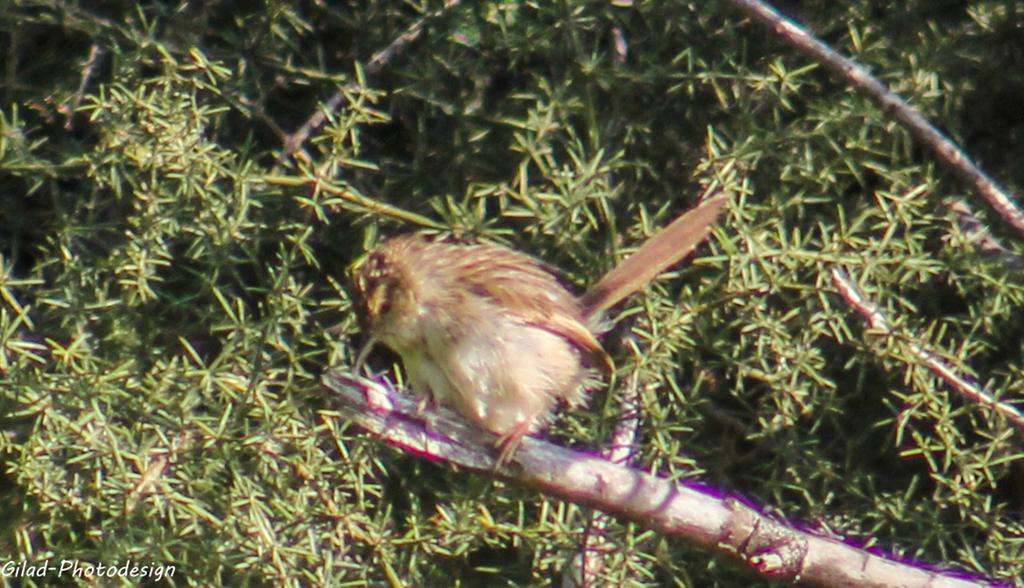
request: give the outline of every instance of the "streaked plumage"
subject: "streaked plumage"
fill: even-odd
[[[613,371],[612,361],[595,337],[595,326],[606,309],[647,284],[655,275],[690,252],[705,237],[727,199],[722,197],[708,200],[672,223],[606,276],[588,294],[576,299],[540,262],[524,254],[493,244],[467,244],[434,239],[421,234],[408,234],[389,239],[354,265],[352,278],[362,329],[371,336],[357,365],[374,342],[381,342],[400,355],[412,388],[439,404],[450,405],[483,428],[498,435],[499,464],[509,458],[523,437],[548,423],[554,407],[561,400],[573,402],[583,390],[587,370]]]
[[[590,366],[610,371],[613,364],[586,324],[577,300],[539,262],[523,254],[496,245],[455,243],[435,240],[417,233],[389,239],[365,258],[353,272],[357,298],[364,302],[360,313],[365,331],[401,355],[412,388],[441,404],[449,404],[487,430],[499,435],[502,447],[513,451],[520,438],[546,423],[556,401],[573,399],[582,389],[584,373]]]

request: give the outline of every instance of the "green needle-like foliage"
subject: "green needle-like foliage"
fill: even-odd
[[[4,3],[0,18],[0,563],[172,564],[176,575],[162,578],[5,578],[12,585],[534,586],[557,585],[588,527],[588,509],[405,454],[337,421],[318,378],[324,369],[350,367],[361,339],[344,280],[344,268],[385,235],[420,229],[500,242],[547,261],[581,292],[628,250],[695,202],[704,185],[719,183],[737,191],[734,203],[699,254],[617,309],[606,344],[619,367],[616,387],[638,380],[643,404],[635,467],[740,495],[805,527],[908,558],[1012,582],[1024,576],[1024,431],[945,385],[914,352],[925,348],[1004,403],[1024,409],[1024,278],[1020,238],[876,106],[722,2],[260,2],[65,2],[21,0]],[[1010,1],[814,2],[783,6],[839,51],[867,65],[1012,190],[1024,187],[1024,6]],[[616,549],[604,555],[599,577],[610,586],[749,586],[769,583],[751,572],[631,522],[616,521],[603,533]],[[620,417],[615,388],[561,419],[547,435],[569,445],[600,448]],[[832,270],[843,269],[893,325],[888,335],[872,331],[832,284]],[[980,247],[950,209],[958,199],[969,203],[1005,250]],[[338,91],[345,98],[288,158],[279,158],[288,137]],[[369,363],[401,381],[397,358],[381,351]]]

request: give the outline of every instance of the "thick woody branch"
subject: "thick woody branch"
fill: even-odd
[[[566,500],[593,507],[671,535],[675,535],[713,553],[737,559],[766,577],[783,578],[818,586],[891,586],[943,588],[993,585],[931,570],[862,550],[834,538],[820,536],[767,516],[741,499],[708,489],[686,485],[534,438],[526,438],[508,465],[495,471],[494,437],[469,425],[445,409],[418,415],[415,401],[408,395],[397,394],[383,385],[342,372],[327,371],[321,382],[336,396],[338,412],[322,412],[325,418],[343,417],[383,441],[420,455],[486,474],[493,474]]]
[[[899,121],[915,139],[931,151],[936,158],[989,203],[997,213],[1019,233],[1024,235],[1024,216],[1015,199],[973,163],[969,157],[951,140],[939,131],[901,97],[856,62],[841,55],[767,4],[758,0],[729,0],[732,4],[761,24],[769,27],[787,43],[848,82],[875,102],[883,112]]]

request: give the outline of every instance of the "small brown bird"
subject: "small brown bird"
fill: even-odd
[[[436,240],[421,234],[408,234],[389,239],[352,266],[352,280],[361,326],[369,338],[356,363],[357,371],[375,342],[383,343],[401,356],[412,389],[436,404],[450,405],[484,429],[498,435],[499,465],[508,461],[523,437],[547,424],[558,401],[574,401],[584,390],[585,375],[594,368],[610,373],[615,366],[596,338],[605,310],[641,288],[669,266],[681,259],[705,238],[729,198],[720,195],[704,201],[658,233],[578,299],[565,289],[541,262],[521,253],[494,244],[467,244]]]

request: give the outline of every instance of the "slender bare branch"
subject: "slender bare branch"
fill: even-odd
[[[958,199],[952,202],[951,208],[957,225],[967,238],[967,242],[975,247],[982,256],[998,260],[1011,268],[1018,269],[1024,265],[1024,258],[1006,247],[996,238],[982,220],[977,217],[967,202],[962,199]]]
[[[1014,426],[1024,432],[1024,415],[1012,406],[998,400],[978,383],[957,373],[955,369],[937,355],[911,339],[906,344],[911,353],[934,374],[945,382],[952,389],[971,401],[992,409],[1005,417]],[[889,321],[876,305],[866,299],[842,270],[835,267],[832,271],[832,281],[845,301],[861,315],[870,328],[886,336],[893,334]]]
[[[447,0],[444,7],[433,12],[419,19],[397,37],[390,42],[388,46],[373,55],[365,68],[365,72],[369,75],[375,75],[379,73],[390,63],[392,59],[403,51],[423,34],[427,22],[440,16],[460,4],[460,0]],[[299,129],[286,138],[283,149],[277,160],[279,164],[300,150],[311,134],[323,124],[329,114],[337,111],[346,102],[344,89],[339,89],[324,105],[316,110]]]
[[[492,436],[466,423],[451,412],[443,409],[419,415],[412,396],[393,393],[387,386],[339,371],[326,371],[321,382],[334,394],[339,413],[322,412],[324,419],[342,416],[381,440],[427,458],[446,462],[487,475],[499,476],[556,497],[592,507],[688,541],[718,555],[735,558],[766,577],[785,578],[820,586],[893,586],[938,588],[995,586],[989,582],[936,571],[857,548],[840,540],[815,534],[764,514],[742,499],[705,488],[686,485],[620,465],[591,454],[567,449],[536,438],[526,438],[508,464],[496,470]]]
[[[80,82],[78,87],[73,97],[70,105],[65,112],[65,129],[72,130],[74,116],[77,111],[84,96],[85,91],[94,72],[97,64],[104,51],[102,47],[97,44],[93,44],[90,48],[89,54],[86,61],[83,65]]]
[[[1019,233],[1024,236],[1024,214],[1015,199],[979,168],[972,161],[954,142],[939,131],[900,96],[854,61],[841,55],[767,4],[758,0],[728,0],[735,6],[758,22],[771,28],[788,43],[852,85],[870,98],[888,115],[892,116],[906,127],[915,139],[932,151],[938,160],[985,199],[1001,217]]]
[[[600,510],[590,512],[586,531],[583,536],[577,552],[566,567],[563,576],[563,588],[587,588],[600,585],[598,577],[604,566],[604,556],[615,547],[606,539],[605,532],[611,522],[611,516]],[[640,371],[636,368],[629,378],[629,382],[621,386],[618,392],[618,420],[609,443],[601,452],[602,457],[618,465],[629,466],[636,451],[640,424],[640,407],[641,393]],[[642,355],[635,341],[631,340],[626,341],[638,361]]]

